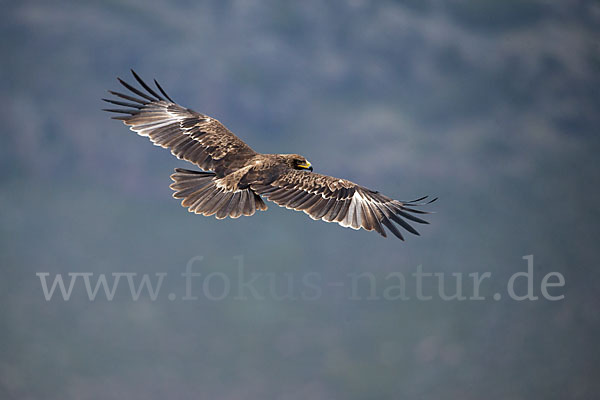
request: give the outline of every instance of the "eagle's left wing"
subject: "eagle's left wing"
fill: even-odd
[[[247,159],[257,154],[250,147],[217,120],[177,104],[170,98],[158,83],[154,81],[160,94],[151,88],[132,70],[132,74],[145,91],[138,89],[120,79],[119,82],[132,93],[127,94],[111,91],[109,92],[120,99],[102,99],[107,102],[124,107],[117,109],[104,109],[107,111],[122,114],[112,118],[121,120],[139,135],[148,137],[154,144],[171,150],[172,154],[179,158],[193,163],[204,170],[215,171],[219,174],[223,175],[240,167]]]
[[[383,226],[387,227],[398,239],[405,240],[398,229],[392,222],[396,223],[413,234],[419,234],[405,219],[424,224],[429,223],[413,215],[429,213],[411,208],[431,203],[437,199],[424,202],[427,196],[410,202],[400,202],[347,180],[300,170],[288,170],[269,185],[251,185],[252,190],[281,206],[304,212],[316,220],[320,219],[329,222],[335,222],[343,226],[358,230],[362,228],[369,231],[374,230],[383,236],[387,236]]]

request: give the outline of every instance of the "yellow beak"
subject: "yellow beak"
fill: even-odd
[[[310,169],[312,170],[312,166],[310,162],[306,161],[306,164],[299,164],[298,166],[299,168]]]

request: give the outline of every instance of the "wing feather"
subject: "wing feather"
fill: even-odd
[[[404,240],[400,231],[394,223],[411,233],[418,235],[417,231],[408,223],[406,219],[419,223],[428,223],[412,214],[415,210],[406,206],[414,207],[429,203],[401,202],[393,199],[344,179],[340,179],[307,171],[289,170],[281,175],[269,185],[250,185],[253,191],[281,206],[305,212],[313,219],[319,219],[329,222],[335,222],[345,227],[375,231],[386,238],[385,227],[399,239]],[[417,210],[419,214],[429,212]]]
[[[148,137],[154,144],[171,150],[172,154],[179,158],[193,163],[205,170],[215,171],[220,175],[224,175],[239,167],[234,161],[239,160],[238,164],[257,154],[252,149],[217,120],[192,110],[183,107],[173,102],[159,84],[155,81],[156,86],[160,94],[148,85],[132,70],[135,79],[143,89],[139,89],[119,78],[118,81],[129,91],[138,97],[113,91],[108,91],[113,95],[128,102],[112,99],[102,99],[106,102],[124,107],[123,109],[105,109],[107,111],[126,115],[119,115],[113,118],[121,120],[139,135]]]

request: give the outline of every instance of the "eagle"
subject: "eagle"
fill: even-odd
[[[182,200],[181,204],[191,212],[208,216],[214,215],[219,219],[253,215],[258,210],[262,211],[268,209],[263,198],[285,208],[306,212],[312,219],[338,223],[344,227],[374,231],[386,238],[386,228],[398,238],[405,240],[396,224],[414,235],[420,235],[406,220],[422,224],[429,223],[415,215],[430,213],[414,208],[431,203],[437,199],[428,200],[428,196],[410,201],[399,201],[345,179],[315,173],[311,164],[305,157],[297,154],[262,154],[255,151],[216,119],[182,106],[171,99],[155,79],[156,90],[151,87],[132,69],[132,75],[141,87],[137,88],[121,79],[116,78],[129,94],[108,90],[115,97],[101,100],[123,108],[102,109],[114,113],[112,118],[121,121],[140,136],[148,137],[155,145],[168,149],[178,158],[196,165],[202,171],[177,168],[170,178],[174,181],[170,186],[175,192],[172,197]]]

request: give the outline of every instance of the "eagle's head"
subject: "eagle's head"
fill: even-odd
[[[306,170],[313,171],[311,163],[304,157],[300,155],[296,154],[286,154],[282,155],[286,162],[291,168],[299,170]]]

